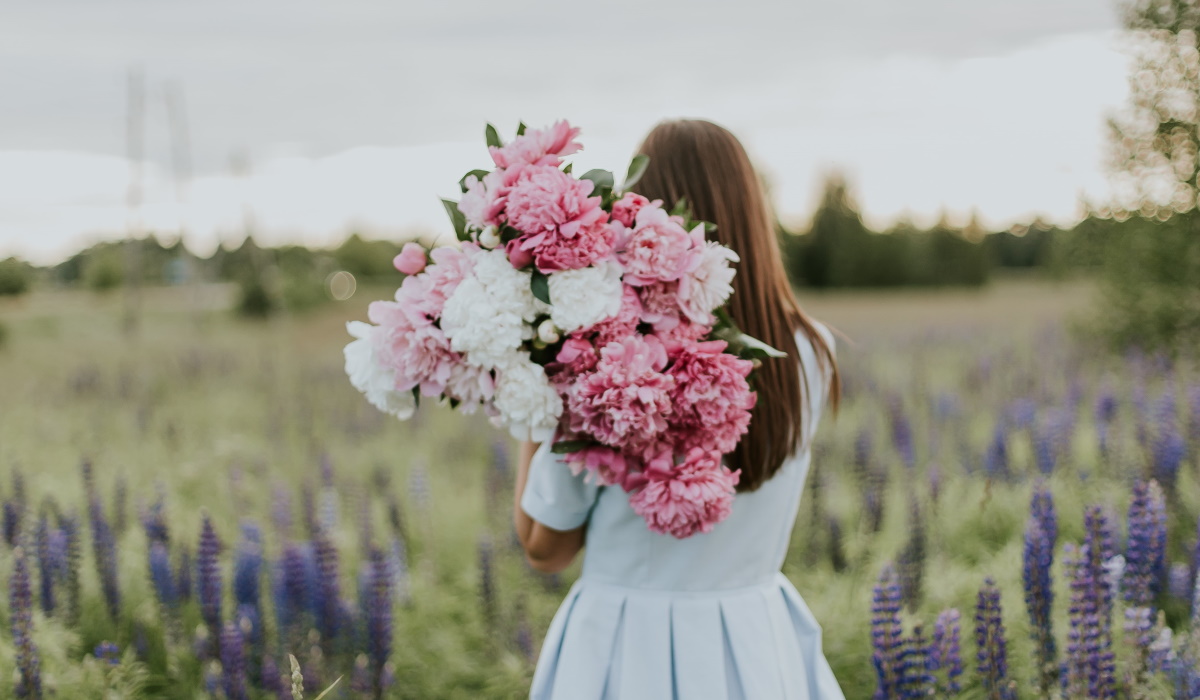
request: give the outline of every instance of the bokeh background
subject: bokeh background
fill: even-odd
[[[838,329],[845,390],[841,413],[826,418],[785,569],[825,628],[825,650],[848,697],[1200,697],[1197,570],[1200,563],[1200,229],[1196,212],[1200,146],[1200,4],[1183,0],[833,3],[615,2],[594,6],[542,2],[157,4],[117,0],[10,4],[0,25],[0,522],[0,578],[7,582],[0,656],[0,697],[292,697],[294,682],[309,696],[427,698],[524,697],[548,620],[579,570],[544,577],[525,566],[510,523],[515,446],[481,419],[428,405],[408,424],[384,419],[351,388],[341,368],[346,324],[400,284],[391,260],[405,241],[452,242],[438,197],[455,197],[462,173],[486,165],[485,121],[504,134],[566,118],[584,129],[576,167],[622,170],[645,132],[664,117],[704,117],[730,127],[745,143],[771,192],[788,269],[805,309]]]

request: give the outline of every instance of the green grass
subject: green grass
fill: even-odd
[[[46,291],[0,307],[8,333],[0,352],[0,466],[23,473],[32,512],[50,499],[65,511],[86,512],[80,461],[91,458],[106,509],[120,479],[129,484],[129,525],[118,535],[123,604],[120,621],[110,621],[100,601],[88,530],[84,528],[84,617],[77,629],[68,629],[60,616],[34,615],[45,683],[59,697],[203,697],[205,671],[191,651],[200,616],[193,602],[176,619],[162,616],[147,578],[146,539],[135,512],[163,493],[173,541],[195,548],[203,512],[210,514],[227,549],[237,542],[239,519],[250,518],[263,525],[268,562],[275,559],[285,538],[271,522],[278,492],[290,493],[294,537],[301,538],[301,489],[323,492],[318,466],[323,453],[332,460],[343,595],[354,600],[365,527],[382,542],[391,498],[399,504],[410,537],[411,601],[395,608],[394,698],[518,698],[526,695],[533,668],[515,643],[518,625],[527,624],[538,642],[579,567],[554,580],[528,570],[510,535],[511,485],[489,495],[493,442],[503,438],[480,416],[465,417],[430,405],[408,424],[378,415],[349,385],[341,369],[345,320],[365,317],[365,304],[390,290],[361,288],[355,298],[301,317],[250,324],[224,313],[228,289],[147,291],[138,334],[121,333],[122,296]],[[824,649],[848,698],[869,698],[874,688],[869,629],[871,590],[884,563],[895,559],[909,535],[909,497],[920,501],[928,537],[924,602],[907,619],[931,624],[938,611],[956,605],[963,613],[963,655],[970,679],[974,651],[970,628],[975,596],[986,575],[1002,589],[1012,674],[1025,688],[1034,674],[1020,580],[1022,536],[1035,469],[1028,441],[1015,433],[1008,446],[1014,481],[987,481],[975,463],[1007,399],[1026,394],[1057,401],[1076,374],[1086,385],[1072,452],[1053,478],[1062,542],[1080,539],[1083,506],[1098,501],[1124,514],[1132,476],[1144,467],[1124,415],[1115,460],[1101,461],[1090,420],[1093,391],[1108,377],[1126,396],[1133,384],[1123,363],[1042,331],[1048,323],[1061,326],[1090,299],[1087,287],[1000,282],[978,292],[858,293],[804,297],[807,309],[850,335],[838,344],[849,391],[841,414],[822,426],[810,481],[785,569],[825,629]],[[875,458],[889,475],[882,529],[869,532],[852,463],[855,436],[865,427],[875,435]],[[1193,534],[1200,496],[1195,468],[1184,468],[1172,514],[1172,559],[1181,560]],[[907,473],[888,442],[885,397],[901,396],[916,432],[917,468]],[[479,599],[478,544],[486,538],[496,549],[497,617],[487,623]],[[927,402],[944,390],[959,395],[964,413],[949,424],[934,423]],[[848,569],[833,573],[825,523],[830,516],[842,524]],[[92,648],[104,639],[120,643],[128,662],[109,668],[90,658]],[[1067,621],[1061,562],[1056,560],[1056,631],[1063,648]],[[1,634],[0,679],[12,678],[14,662],[10,636]],[[353,659],[328,659],[321,682],[349,673]],[[418,469],[427,476],[430,498],[414,499],[410,482]],[[12,568],[12,550],[0,546],[0,569],[5,580]],[[936,502],[928,485],[933,464],[942,477]],[[991,378],[976,378],[983,356],[992,360]],[[347,677],[330,697],[351,697]],[[1162,377],[1151,377],[1148,396],[1164,386]],[[962,697],[983,697],[970,681]],[[229,582],[231,558],[224,556],[223,576]],[[1175,378],[1198,378],[1187,366]],[[310,649],[285,648],[300,658]],[[0,699],[13,692],[3,681]]]

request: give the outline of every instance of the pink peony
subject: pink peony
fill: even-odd
[[[505,170],[495,170],[489,173],[481,180],[472,175],[463,180],[467,188],[457,205],[460,213],[462,213],[469,227],[478,230],[491,226],[499,227],[503,223],[505,207],[508,194],[514,183],[519,179],[522,167],[516,167]]]
[[[594,369],[598,361],[598,354],[594,346],[586,340],[578,337],[571,337],[564,341],[556,357],[554,362],[547,364],[546,370],[552,382],[561,389],[569,389],[579,376]]]
[[[683,313],[679,306],[678,282],[655,282],[638,288],[638,294],[642,310],[641,321],[651,324],[658,330],[674,328]]]
[[[686,318],[681,318],[669,328],[664,328],[655,327],[655,333],[665,344],[678,343],[689,343],[701,340],[712,331],[713,327],[692,322]]]
[[[571,431],[590,435],[603,444],[632,451],[644,450],[649,445],[657,442],[668,427],[667,419],[672,411],[670,396],[673,385],[672,378],[662,373],[667,357],[662,343],[653,336],[640,337],[635,335],[618,342],[612,342],[601,349],[601,358],[594,371],[581,376],[567,397]]]
[[[626,227],[633,227],[637,213],[650,202],[646,197],[632,192],[626,192],[619,200],[613,203],[611,217],[614,220],[619,222]]]
[[[426,267],[422,273],[406,277],[395,295],[396,302],[404,308],[405,312],[433,323],[440,316],[446,301],[464,278],[470,274],[472,263],[464,250],[448,246],[434,248],[431,253],[433,264]]]
[[[643,310],[637,289],[628,285],[623,285],[621,307],[617,314],[594,325],[576,332],[576,336],[595,336],[596,345],[602,347],[612,342],[618,342],[635,333],[638,325],[641,321]]]
[[[577,475],[586,470],[602,485],[610,486],[623,484],[631,466],[629,459],[618,450],[602,446],[591,446],[575,452],[566,454],[565,458],[573,472]]]
[[[721,464],[721,454],[696,448],[690,451],[683,462],[671,469],[647,468],[648,481],[629,497],[632,509],[645,520],[652,531],[683,539],[698,532],[709,533],[715,524],[725,519],[731,512],[734,495],[740,472],[731,472]]]
[[[539,271],[546,272],[587,267],[611,255],[615,240],[615,232],[607,223],[607,214],[601,207],[601,197],[589,197],[594,187],[590,181],[576,179],[556,168],[548,166],[532,166],[524,169],[519,178],[508,193],[505,214],[509,225],[521,232],[519,248],[532,254]]]
[[[746,433],[757,396],[750,389],[746,379],[752,368],[752,363],[724,352],[727,345],[724,341],[689,342],[671,349],[671,365],[666,373],[675,379],[671,395],[675,410],[671,417],[672,430],[679,450],[699,448],[720,453],[732,452],[742,435]]]
[[[575,153],[582,149],[581,143],[574,140],[580,132],[579,128],[570,126],[566,121],[560,121],[544,129],[530,129],[502,148],[489,147],[489,151],[495,164],[502,169],[522,165],[546,165],[556,167],[561,164],[561,157]]]
[[[699,263],[699,252],[692,237],[677,220],[677,217],[672,217],[658,205],[651,204],[643,207],[638,211],[634,227],[626,233],[619,245],[618,259],[625,268],[625,281],[636,286],[648,285],[660,281],[668,282],[677,280]]]
[[[382,327],[373,336],[376,345],[375,350],[381,363],[395,372],[395,391],[402,392],[419,386],[422,395],[437,396],[443,393],[456,365],[463,363],[462,357],[451,349],[449,341],[440,328],[413,315],[410,309],[398,302],[375,301],[369,305],[368,314],[371,321]]]
[[[425,269],[427,262],[426,250],[420,244],[413,242],[408,242],[403,247],[400,254],[395,257],[393,262],[396,269],[406,275],[415,275],[421,272]]]

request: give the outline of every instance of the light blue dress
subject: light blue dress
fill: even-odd
[[[709,532],[681,540],[650,532],[642,518],[633,512],[623,489],[586,483],[543,444],[534,456],[521,504],[527,514],[552,529],[568,530],[587,524],[583,569],[552,621],[543,644],[531,688],[531,700],[841,700],[845,699],[822,652],[820,625],[781,569],[810,466],[809,439],[802,446],[759,490],[735,496],[731,515]],[[809,389],[809,436],[815,428],[827,395],[827,380],[805,335],[796,335]],[[818,325],[819,331],[833,344],[827,329]]]

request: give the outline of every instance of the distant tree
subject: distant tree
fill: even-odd
[[[1196,209],[1200,166],[1200,0],[1121,0],[1119,5],[1133,56],[1128,105],[1110,120],[1113,150],[1112,168],[1119,187],[1112,217],[1123,220],[1129,211],[1141,215],[1138,224],[1121,226],[1097,245],[1101,265],[1101,303],[1097,310],[1095,328],[1117,348],[1133,346],[1164,350],[1194,349],[1200,345],[1200,213]]]
[[[124,280],[124,266],[119,246],[114,245],[95,246],[82,260],[82,280],[89,289],[99,292],[107,292],[121,285]]]
[[[1118,205],[1151,216],[1192,210],[1197,204],[1197,177],[1200,173],[1200,0],[1117,0],[1133,59],[1129,83],[1129,100],[1124,109],[1109,120],[1112,137],[1112,165],[1121,188]]]
[[[349,272],[356,277],[396,277],[398,274],[392,262],[402,247],[388,240],[366,240],[354,232],[332,253],[339,269]]]
[[[14,257],[10,257],[0,262],[0,296],[18,296],[27,292],[31,286],[33,275],[33,269],[31,265]]]
[[[854,283],[863,277],[861,254],[869,244],[869,232],[862,220],[860,209],[850,190],[846,178],[840,172],[832,172],[826,176],[821,202],[813,216],[812,224],[803,246],[796,256],[799,276],[806,283],[815,287],[841,286]]]

